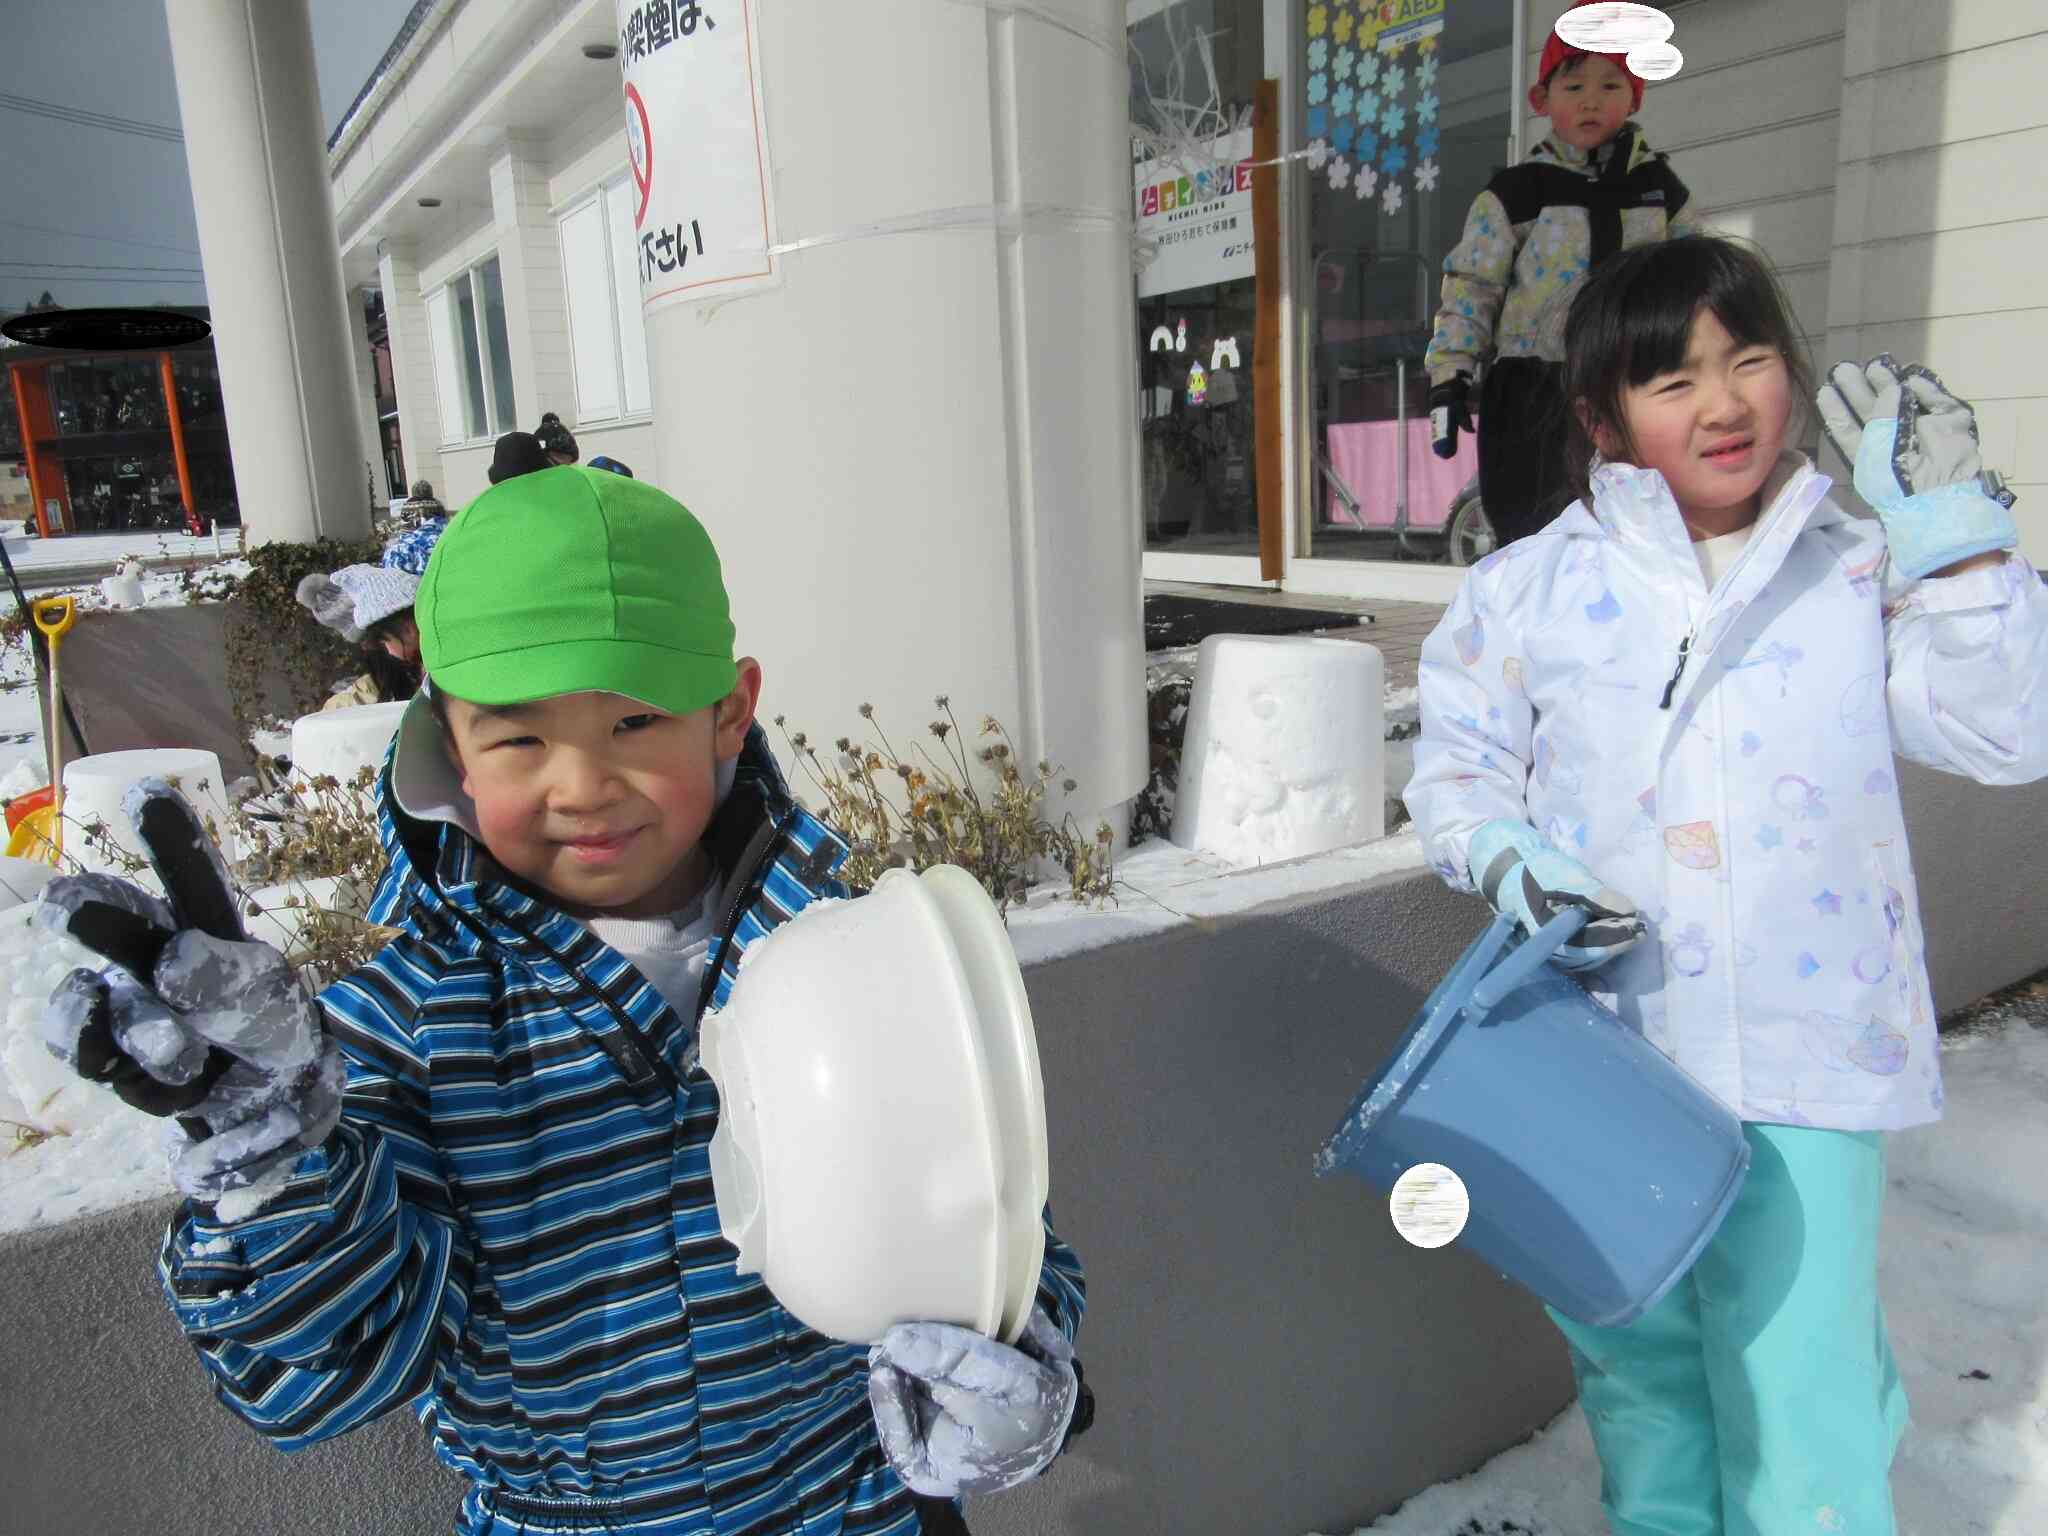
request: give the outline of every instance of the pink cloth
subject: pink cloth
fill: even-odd
[[[1333,424],[1327,430],[1329,459],[1338,476],[1360,504],[1355,514],[1330,490],[1327,507],[1328,523],[1338,527],[1390,528],[1394,525],[1397,494],[1397,421],[1383,420]],[[1408,419],[1408,526],[1432,532],[1445,526],[1454,496],[1478,470],[1476,435],[1461,431],[1454,458],[1440,460],[1432,450],[1430,420],[1424,415]]]

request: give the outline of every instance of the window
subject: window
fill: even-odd
[[[634,240],[630,182],[622,177],[599,189],[560,217],[559,226],[578,403],[578,424],[647,412],[651,404],[645,336],[641,318],[637,254]]]
[[[426,299],[444,442],[450,443],[489,438],[511,429],[516,416],[506,310],[499,259],[494,254],[472,268],[460,273]]]

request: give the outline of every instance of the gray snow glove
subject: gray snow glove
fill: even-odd
[[[1515,916],[1524,939],[1535,933],[1564,906],[1581,906],[1589,918],[1573,943],[1558,947],[1554,960],[1564,970],[1592,969],[1608,962],[1643,939],[1647,927],[1633,902],[1601,881],[1580,862],[1553,848],[1532,825],[1502,817],[1484,824],[1474,834],[1468,846],[1469,875],[1476,887],[1497,912]]]
[[[1953,395],[1932,372],[1917,364],[1900,368],[1889,354],[1882,354],[1867,364],[1845,362],[1834,365],[1818,395],[1818,407],[1832,442],[1854,471],[1854,486],[1882,520],[1893,565],[1911,581],[1975,555],[2018,546],[2018,534],[2009,510],[2015,499],[1998,474],[1982,466],[1974,412],[1968,403]]]
[[[1433,451],[1439,458],[1450,459],[1456,455],[1456,439],[1459,432],[1474,433],[1469,404],[1470,382],[1466,374],[1459,373],[1430,389],[1428,397]]]
[[[927,1322],[896,1324],[870,1350],[869,1396],[883,1451],[900,1478],[913,1492],[929,1497],[950,1498],[1005,1490],[1040,1473],[1058,1455],[1074,1413],[1079,1387],[1070,1343],[1042,1309],[1035,1308],[1019,1345],[1013,1348],[956,1325]]]
[[[82,1075],[113,1087],[124,1101],[155,1115],[178,1116],[179,1133],[169,1138],[173,1180],[186,1195],[206,1202],[248,1185],[326,1139],[339,1118],[346,1072],[338,1048],[321,1032],[317,1007],[279,950],[246,938],[224,865],[194,811],[166,781],[151,779],[132,788],[122,804],[162,883],[167,901],[111,876],[94,874],[51,880],[35,914],[38,924],[95,950],[111,963],[100,971],[74,970],[53,992],[42,1023],[45,1045]]]

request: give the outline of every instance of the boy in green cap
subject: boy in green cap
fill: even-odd
[[[965,1531],[954,1499],[1010,1486],[1044,1469],[1088,1412],[1070,1344],[1084,1305],[1079,1261],[1049,1232],[1035,1315],[1018,1349],[942,1323],[900,1324],[870,1351],[821,1338],[785,1312],[721,1237],[707,1157],[718,1097],[696,1060],[698,1017],[724,1001],[747,948],[813,900],[849,894],[833,877],[846,845],[793,803],[754,720],[763,674],[739,656],[715,549],[691,513],[646,482],[569,465],[503,481],[465,508],[438,544],[415,601],[429,688],[409,705],[379,788],[390,870],[370,915],[403,931],[365,968],[309,998],[275,950],[246,940],[217,855],[174,790],[148,785],[128,807],[169,900],[104,875],[53,881],[41,917],[115,963],[66,978],[44,1023],[51,1048],[140,1107],[175,1117],[172,1174],[187,1196],[159,1259],[164,1291],[229,1407],[288,1450],[339,1434],[403,1403],[418,1411],[442,1460],[471,1479],[457,1529],[469,1536],[536,1530],[669,1536],[834,1536]]]

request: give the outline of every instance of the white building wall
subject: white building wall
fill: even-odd
[[[1977,408],[1985,460],[2005,472],[2021,498],[2015,509],[2024,551],[2036,566],[2048,566],[2048,390],[2038,361],[2048,354],[2048,174],[2048,91],[2048,33],[2040,0],[1847,0],[1842,124],[1829,315],[1829,348],[1838,355],[1864,357],[1880,351],[1926,362]]]
[[[549,181],[536,146],[515,140],[495,160],[490,171],[494,232],[505,291],[517,420],[505,428],[534,429],[545,411],[554,411],[573,422],[566,311],[559,246],[550,209]]]

